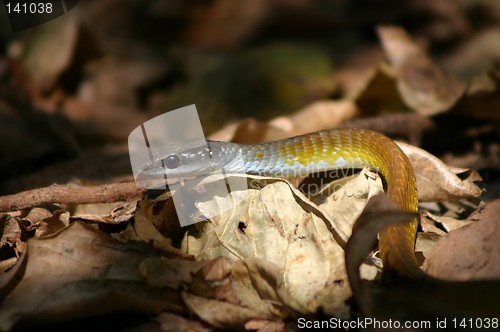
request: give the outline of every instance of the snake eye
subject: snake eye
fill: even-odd
[[[174,169],[180,166],[181,163],[180,158],[179,156],[175,154],[171,154],[164,159],[164,163],[166,167],[170,169]]]

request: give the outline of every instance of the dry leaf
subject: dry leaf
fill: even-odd
[[[204,279],[211,282],[218,282],[230,276],[231,270],[231,264],[226,259],[222,258],[216,258],[207,265],[203,266],[201,271]]]
[[[428,234],[434,234],[440,236],[440,237],[446,235],[447,233],[443,230],[442,229],[437,227],[435,222],[433,219],[428,217],[428,213],[427,211],[423,213],[422,214],[420,222],[420,226],[425,233]]]
[[[268,332],[285,331],[290,331],[290,327],[287,329],[285,326],[285,322],[276,320],[274,319],[267,320],[261,319],[255,319],[248,321],[245,325],[245,329],[250,330],[255,330],[261,332],[265,332],[270,331]]]
[[[378,33],[386,53],[391,63],[396,70],[398,87],[400,93],[407,105],[424,115],[433,115],[450,109],[462,95],[465,89],[465,85],[459,80],[448,75],[432,61],[432,60],[411,38],[402,28],[387,26],[378,27]]]
[[[194,274],[192,283],[189,286],[190,292],[196,295],[221,301],[236,304],[240,304],[231,286],[230,276],[231,272],[231,264],[225,257],[220,257],[213,260],[207,261],[210,263],[204,266],[203,266],[201,270]]]
[[[241,305],[249,308],[261,314],[276,317],[287,318],[292,310],[289,303],[285,304],[278,293],[278,289],[283,286],[281,279],[282,274],[278,266],[271,262],[266,260],[255,258],[249,258],[245,260],[240,260],[233,263],[231,273],[231,285]],[[288,295],[284,300],[286,301],[289,297]],[[259,272],[264,271],[263,275]],[[297,304],[293,301],[292,305]]]
[[[18,262],[19,261],[18,257],[16,257],[14,256],[0,261],[0,271],[2,271],[3,272],[8,270],[15,266]]]
[[[109,224],[117,224],[126,222],[132,219],[136,210],[137,203],[135,202],[98,203],[88,204],[79,204],[75,209],[71,217],[72,220],[84,220],[92,222],[99,222]]]
[[[148,200],[138,202],[137,210],[134,217],[135,221],[133,224],[129,224],[126,230],[121,235],[122,238],[126,240],[131,240],[142,241],[146,243],[150,243],[164,255],[168,257],[173,257],[188,258],[189,256],[172,245],[172,241],[173,237],[167,237],[161,233],[155,226],[155,221],[164,218],[172,213],[169,208],[165,209],[166,201],[146,201]],[[175,229],[179,228],[178,222]]]
[[[51,217],[52,213],[48,210],[44,208],[34,207],[36,208],[31,209],[28,214],[22,219],[27,222],[28,222],[29,226],[26,226],[26,228],[34,228],[38,226],[43,220]]]
[[[342,247],[337,243],[344,243],[334,230],[332,222],[316,207],[288,183],[282,180],[260,177],[247,177],[253,182],[249,190],[238,192],[242,197],[236,198],[237,205],[233,201],[235,197],[217,197],[213,205],[200,206],[202,215],[214,215],[210,211],[218,211],[220,207],[232,204],[233,208],[204,223],[199,223],[187,233],[183,243],[183,249],[201,259],[209,259],[221,256],[226,257],[233,261],[253,257],[268,260],[276,265],[281,272],[281,281],[294,300],[303,308],[302,312],[315,312],[320,307],[328,314],[345,315],[347,311],[344,301],[351,295],[345,273]]]
[[[191,294],[187,292],[182,292],[182,299],[191,311],[204,321],[215,327],[227,329],[235,329],[240,328],[247,322],[253,319],[262,319],[266,317],[251,310],[234,304],[208,299]]]
[[[50,216],[40,221],[40,223],[37,227],[35,233],[35,238],[39,238],[44,237],[55,234],[68,226],[70,221],[70,212],[63,210],[57,210]]]
[[[448,232],[461,228],[472,223],[472,221],[470,220],[460,220],[456,218],[445,216],[441,216],[435,215],[429,212],[426,212],[426,217],[432,220],[443,228]]]
[[[349,239],[353,225],[365,208],[367,203],[370,198],[378,194],[383,193],[383,186],[380,177],[376,174],[364,168],[360,173],[348,178],[343,178],[333,182],[321,189],[321,196],[317,196],[313,200],[316,204],[329,214],[335,228],[342,237],[345,242]]]
[[[187,319],[181,316],[170,313],[162,313],[154,319],[160,326],[160,331],[167,331],[165,332],[174,331],[178,331],[201,332],[209,332],[214,330],[203,324],[192,319]]]
[[[14,249],[14,253],[16,257],[20,256],[24,252],[25,248],[25,243],[22,239],[22,231],[17,217],[15,217],[8,215],[0,215],[0,224],[2,228],[2,232],[0,240],[0,248],[7,246]],[[2,266],[6,269],[9,268],[10,262],[9,264],[5,263],[6,264]],[[6,259],[8,257],[2,257],[2,259]]]
[[[163,257],[149,257],[140,262],[139,269],[140,273],[148,282],[152,287],[169,287],[173,289],[177,289],[182,285],[186,285],[191,283],[193,279],[193,275],[202,269],[206,265],[210,264],[210,261],[191,261],[176,259],[170,259]]]
[[[442,236],[435,233],[428,233],[424,231],[417,234],[417,238],[415,246],[415,250],[417,258],[421,266],[424,261],[426,256],[427,257],[430,251],[440,240]]]
[[[76,222],[57,235],[49,238],[28,240],[27,254],[24,261],[25,266],[0,277],[0,285],[4,285],[2,291],[7,292],[0,315],[0,330],[8,330],[18,323],[35,325],[120,312],[130,312],[157,313],[163,310],[178,312],[182,308],[175,291],[167,288],[152,288],[145,283],[138,270],[139,263],[145,258],[155,255],[149,248],[133,243],[123,244],[83,224]]]
[[[370,116],[396,112],[400,113],[408,108],[405,104],[397,89],[396,81],[394,71],[387,65],[381,64],[370,71],[365,83],[358,92],[354,94],[353,98],[358,106],[360,114]]]
[[[419,201],[436,201],[440,202],[465,198],[479,197],[483,191],[473,183],[482,180],[478,173],[472,170],[459,169],[447,166],[439,159],[425,151],[416,147],[401,142],[397,142],[398,145],[409,158],[411,162],[416,175]],[[463,177],[457,177],[458,174]]]
[[[424,264],[425,271],[431,275],[440,278],[452,280],[493,279],[500,279],[500,247],[498,239],[500,235],[500,227],[498,223],[498,217],[500,214],[500,200],[496,200],[488,203],[482,208],[471,215],[467,220],[472,224],[452,232],[441,240],[430,252]]]
[[[2,228],[2,233],[0,241],[0,246],[8,245],[10,246],[14,246],[16,242],[20,240],[21,236],[21,229],[18,222],[18,219],[9,215],[3,214],[0,219]]]

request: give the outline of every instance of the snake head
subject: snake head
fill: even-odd
[[[152,162],[148,163],[141,173],[147,176],[174,178],[187,178],[198,177],[203,175],[207,175],[224,166],[224,161],[219,157],[220,153],[214,153],[213,149],[217,149],[218,145],[213,142],[209,142],[205,145],[183,149],[176,146],[168,147],[162,151],[153,155]]]

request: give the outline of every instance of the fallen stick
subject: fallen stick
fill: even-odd
[[[10,195],[0,196],[0,212],[4,212],[13,211],[36,206],[55,203],[66,204],[110,203],[119,201],[140,200],[148,189],[137,187],[134,181],[125,183],[118,183],[95,186],[63,185],[53,185],[46,187],[34,189]]]

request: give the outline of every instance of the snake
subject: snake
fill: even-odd
[[[144,173],[149,175],[179,178],[205,175],[222,168],[227,173],[241,173],[279,177],[303,175],[319,172],[344,169],[368,168],[378,173],[382,179],[387,196],[404,212],[418,213],[418,202],[416,178],[413,168],[408,158],[393,140],[380,133],[366,129],[352,128],[340,128],[316,132],[280,140],[256,144],[241,144],[229,142],[209,141],[202,145],[186,148],[175,146],[155,156],[152,163],[145,168]],[[409,278],[421,277],[424,273],[419,266],[414,249],[418,224],[418,216],[408,223],[388,225],[379,235],[379,249],[384,271],[392,271]]]

